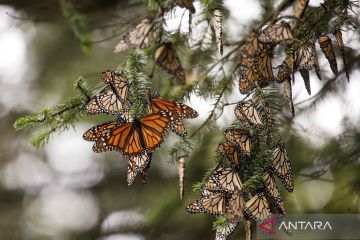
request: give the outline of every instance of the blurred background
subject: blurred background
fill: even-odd
[[[126,181],[127,160],[118,153],[112,152],[97,154],[91,151],[92,144],[82,139],[82,132],[108,118],[99,116],[82,117],[74,128],[53,137],[45,148],[36,150],[28,142],[33,132],[15,132],[12,126],[16,119],[26,114],[36,113],[45,107],[50,107],[62,102],[73,94],[73,81],[82,74],[92,86],[100,84],[99,73],[107,69],[115,69],[124,59],[125,55],[113,54],[113,47],[130,25],[150,13],[143,1],[109,0],[80,0],[74,4],[87,20],[90,28],[91,39],[84,39],[88,44],[79,45],[79,37],[74,32],[57,0],[40,1],[0,0],[0,125],[1,129],[0,150],[0,239],[52,239],[61,240],[84,239],[119,240],[168,239],[210,239],[214,237],[212,229],[213,217],[206,215],[190,215],[183,208],[199,196],[192,191],[192,185],[201,180],[204,174],[214,163],[213,158],[217,144],[222,137],[222,131],[234,121],[233,106],[228,106],[212,131],[203,137],[186,161],[185,199],[179,200],[177,164],[170,164],[169,149],[179,139],[172,134],[168,136],[165,145],[154,154],[148,184],[143,186],[138,180],[128,189]],[[360,209],[360,80],[359,62],[351,62],[349,84],[342,74],[335,82],[325,57],[319,52],[320,65],[324,81],[312,81],[313,97],[307,95],[300,76],[296,73],[294,89],[294,102],[296,106],[296,118],[290,118],[286,109],[279,117],[281,121],[281,130],[293,167],[295,178],[295,189],[293,193],[283,192],[288,213],[358,213]],[[280,1],[266,1],[224,0],[229,13],[224,23],[224,30],[230,40],[238,41],[250,31],[264,14],[266,3],[276,5]],[[198,119],[186,122],[190,129],[200,125],[207,118],[213,102],[192,95],[187,103],[201,113]],[[353,56],[359,56],[360,34],[358,30],[343,33],[346,46]],[[185,9],[177,8],[174,14],[167,16],[167,28],[176,28]],[[155,89],[161,89],[164,74],[157,70],[152,85]],[[229,103],[241,99],[238,87],[234,86],[233,92],[228,98]],[[237,239],[243,235],[241,228],[229,239]],[[310,0],[310,6],[318,6],[324,1]],[[337,52],[339,69],[343,68],[339,52]],[[195,1],[197,14],[201,12],[199,3]],[[290,8],[282,14],[292,14],[294,9]],[[333,81],[327,89],[322,87],[329,81]],[[184,61],[185,70],[191,67]],[[183,21],[187,21],[187,13]]]

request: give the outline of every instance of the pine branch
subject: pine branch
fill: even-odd
[[[94,95],[92,95],[93,90],[91,90],[83,77],[79,77],[75,82],[74,88],[75,92],[75,96],[67,100],[63,103],[56,106],[52,108],[46,108],[42,110],[37,114],[29,115],[17,119],[13,125],[16,131],[23,130],[27,130],[40,127],[45,129],[31,138],[30,142],[34,147],[39,148],[44,146],[48,141],[51,135],[56,132],[60,132],[66,130],[70,127],[74,127],[74,124],[80,116],[86,105]]]

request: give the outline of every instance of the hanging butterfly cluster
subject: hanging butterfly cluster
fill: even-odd
[[[217,153],[223,160],[207,178],[203,184],[200,198],[187,206],[186,210],[191,213],[206,213],[218,216],[222,216],[226,218],[226,222],[218,227],[216,231],[216,240],[225,240],[236,228],[240,221],[246,221],[253,220],[259,223],[270,218],[272,213],[285,214],[285,207],[278,187],[274,177],[275,174],[280,178],[283,183],[286,190],[292,192],[294,187],[291,166],[284,144],[279,142],[272,151],[260,174],[261,178],[261,184],[256,188],[248,191],[243,187],[251,177],[251,166],[256,165],[257,153],[251,150],[258,147],[256,139],[248,130],[237,128],[230,128],[224,131],[225,140],[218,145]],[[252,100],[239,103],[235,108],[235,115],[240,122],[245,122],[253,127],[251,129],[262,129],[263,123],[260,114]]]
[[[307,92],[311,96],[311,91],[309,70],[315,69],[316,74],[321,81],[321,75],[315,46],[316,40],[319,44],[321,50],[329,62],[331,70],[337,77],[338,71],[335,52],[331,39],[326,33],[315,32],[310,32],[309,37],[300,40],[294,38],[294,29],[298,20],[289,23],[283,21],[274,23],[252,33],[246,40],[240,51],[238,68],[237,73],[239,81],[239,86],[241,94],[247,94],[256,87],[264,88],[274,82],[283,84],[285,95],[291,112],[294,116],[294,108],[292,99],[291,78],[294,82],[294,72],[299,71],[304,81]],[[274,69],[278,69],[277,76],[274,77],[273,69],[271,59],[276,46],[282,46],[286,49],[287,55],[282,63]],[[342,54],[347,78],[349,79],[347,68],[346,60],[344,56],[344,47],[341,30],[337,29],[333,34],[334,35],[338,46]],[[300,0],[296,6],[295,17],[299,18],[304,14],[308,1],[304,0]]]
[[[110,70],[101,73],[101,78],[108,87],[105,91],[92,99],[86,109],[89,114],[94,114],[103,113],[117,116],[117,120],[101,124],[91,128],[84,133],[83,137],[85,140],[95,142],[93,146],[93,151],[97,152],[112,151],[119,151],[124,155],[129,157],[129,162],[127,174],[127,179],[128,185],[131,185],[138,173],[140,173],[142,182],[146,184],[151,160],[152,152],[162,144],[165,136],[165,132],[169,130],[180,136],[184,136],[188,133],[182,122],[183,119],[191,118],[195,118],[199,115],[195,110],[182,103],[169,101],[162,98],[157,94],[152,95],[148,94],[144,95],[143,103],[147,110],[147,114],[139,118],[131,116],[130,111],[132,105],[128,97],[130,83],[124,73],[117,73]]]

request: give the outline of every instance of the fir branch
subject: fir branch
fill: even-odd
[[[79,116],[85,108],[86,105],[90,100],[93,97],[92,92],[84,78],[80,76],[79,78],[75,80],[74,88],[75,92],[75,96],[70,98],[63,103],[51,108],[46,108],[42,110],[36,114],[24,116],[16,120],[13,126],[16,131],[23,130],[27,130],[39,127],[46,129],[34,136],[33,136],[30,142],[34,147],[39,148],[44,146],[48,141],[51,135],[56,132],[60,132],[66,130],[70,127],[74,127],[74,124],[77,120]]]

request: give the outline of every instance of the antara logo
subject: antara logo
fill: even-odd
[[[291,230],[332,230],[332,228],[329,222],[328,221],[324,223],[320,221],[312,221],[314,222],[306,221],[297,221],[293,222],[289,221],[287,223],[284,221],[282,221],[278,229],[281,230],[279,229],[285,228]]]

